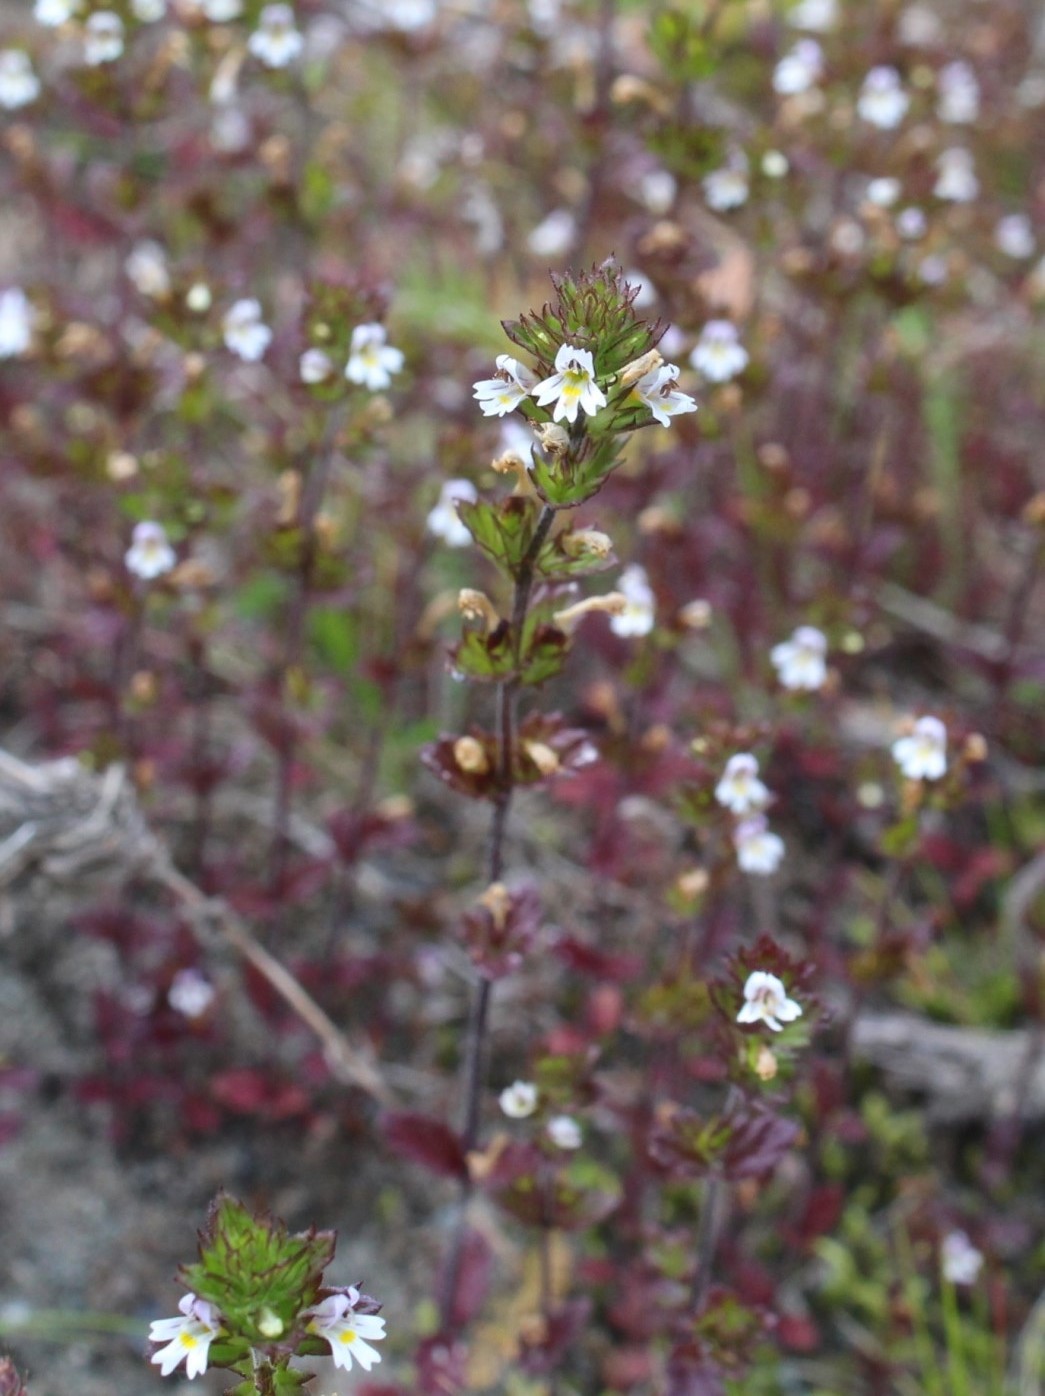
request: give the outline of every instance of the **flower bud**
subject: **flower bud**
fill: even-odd
[[[544,423],[535,428],[541,448],[551,457],[559,457],[565,454],[569,446],[569,436],[565,429],[554,423]]]
[[[523,742],[523,749],[543,776],[553,775],[560,767],[559,757],[555,751],[545,743],[536,741],[532,742]]]
[[[620,592],[615,591],[598,596],[589,597],[553,614],[553,622],[558,628],[568,630],[588,614],[601,612],[614,616],[622,615],[627,605],[627,598]]]
[[[511,907],[511,897],[503,882],[493,882],[479,899],[479,905],[489,912],[498,932],[503,931],[507,921],[507,917]]]
[[[489,598],[481,591],[465,587],[458,594],[458,609],[465,621],[478,622],[484,634],[494,629],[500,622],[500,618]]]
[[[459,769],[469,774],[484,775],[490,771],[490,763],[483,745],[475,737],[463,736],[454,741],[453,752],[455,762]]]
[[[562,534],[560,541],[562,550],[570,558],[577,559],[587,556],[603,559],[609,556],[612,550],[612,540],[607,534],[594,530],[578,530]]]
[[[619,374],[618,385],[623,388],[630,387],[648,374],[661,367],[664,362],[663,355],[656,349],[651,349],[638,358],[625,365]]]

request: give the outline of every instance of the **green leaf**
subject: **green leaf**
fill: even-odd
[[[518,496],[512,496],[498,503],[460,501],[457,506],[459,516],[480,548],[514,575],[529,550],[538,521],[539,513],[536,501]]]

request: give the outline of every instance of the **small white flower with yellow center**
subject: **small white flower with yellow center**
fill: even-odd
[[[722,776],[715,788],[715,799],[734,814],[743,815],[757,811],[769,803],[770,792],[758,776],[759,764],[753,753],[741,752],[729,758]]]
[[[634,386],[633,395],[650,410],[655,420],[665,427],[669,427],[671,416],[697,411],[697,405],[692,397],[680,391],[676,387],[680,374],[679,366],[672,364],[662,364],[639,379]]]
[[[937,78],[938,97],[936,111],[940,120],[949,124],[970,124],[978,119],[980,104],[980,87],[974,71],[968,63],[962,60],[955,60],[942,67]]]
[[[775,92],[782,96],[803,94],[814,86],[823,75],[823,52],[819,43],[810,39],[802,39],[797,42],[789,53],[779,60],[774,70],[772,83]]]
[[[0,105],[6,109],[13,110],[29,104],[39,96],[41,84],[34,72],[28,55],[21,50],[8,49],[0,51]]]
[[[984,1262],[984,1256],[971,1242],[966,1233],[962,1231],[956,1231],[948,1234],[943,1240],[941,1247],[941,1269],[946,1280],[953,1285],[971,1285],[975,1283]]]
[[[594,416],[607,402],[605,394],[596,384],[593,357],[590,351],[564,343],[557,351],[554,367],[556,372],[536,385],[533,390],[537,403],[546,407],[554,401],[553,421],[558,422],[562,417],[573,424],[576,420],[579,407],[589,416]]]
[[[260,302],[254,298],[243,298],[234,303],[223,318],[222,327],[225,346],[244,361],[255,362],[262,358],[272,340],[272,332],[263,320]]]
[[[821,688],[826,680],[827,672],[826,664],[827,640],[822,631],[810,626],[799,626],[794,632],[791,639],[774,646],[770,653],[771,661],[777,671],[781,686],[794,691],[815,691]]]
[[[452,479],[443,483],[437,503],[427,515],[426,525],[429,532],[438,537],[449,546],[455,548],[467,546],[473,541],[472,535],[461,520],[457,511],[457,503],[463,501],[471,503],[476,501],[478,497],[475,485],[467,479]]]
[[[367,323],[356,326],[353,330],[350,343],[350,355],[345,371],[346,378],[351,382],[364,386],[373,393],[390,387],[392,375],[399,373],[404,366],[404,356],[401,350],[387,344],[387,337],[385,327],[378,323]]]
[[[102,10],[91,13],[84,26],[84,62],[89,66],[98,66],[118,60],[124,50],[124,29],[122,20],[114,11]]]
[[[735,828],[733,838],[739,866],[742,871],[758,875],[769,875],[775,872],[783,859],[785,852],[785,846],[782,839],[768,829],[768,823],[764,815],[757,814],[742,820]]]
[[[857,114],[864,120],[880,129],[893,129],[901,123],[910,105],[910,98],[903,88],[900,75],[895,68],[885,65],[873,67],[866,75],[857,102]]]
[[[79,0],[36,0],[34,8],[34,17],[39,23],[49,27],[58,27],[68,22],[79,9]]]
[[[746,157],[741,156],[725,166],[711,172],[701,181],[707,204],[714,212],[726,212],[742,206],[747,201],[749,194],[749,170]]]
[[[296,27],[293,8],[287,3],[272,3],[264,6],[260,12],[258,27],[248,40],[248,50],[270,68],[284,68],[301,54],[304,44],[302,36]]]
[[[310,348],[302,353],[299,363],[299,371],[301,380],[306,384],[313,385],[327,381],[333,372],[334,366],[330,355],[320,348]]]
[[[502,1111],[509,1119],[523,1119],[533,1114],[537,1107],[538,1099],[537,1087],[533,1083],[517,1080],[499,1094],[499,1104]]]
[[[150,1342],[167,1344],[151,1355],[150,1362],[159,1365],[163,1376],[169,1376],[184,1359],[186,1366],[186,1375],[192,1380],[206,1371],[210,1344],[221,1331],[219,1315],[213,1305],[198,1298],[191,1292],[183,1296],[178,1307],[183,1317],[159,1320],[150,1323]]]
[[[618,592],[624,599],[624,605],[619,613],[611,615],[610,628],[617,635],[623,637],[636,637],[648,634],[653,628],[655,621],[655,598],[646,570],[636,563],[624,568],[618,582]]]
[[[333,1293],[308,1312],[307,1331],[329,1342],[333,1364],[346,1370],[352,1370],[353,1359],[366,1371],[381,1360],[381,1354],[368,1342],[385,1338],[385,1319],[375,1316],[354,1313],[354,1306],[359,1300],[359,1290],[350,1288]]]
[[[763,1022],[773,1031],[781,1031],[784,1023],[793,1021],[802,1015],[802,1007],[788,997],[784,984],[777,976],[763,971],[755,971],[750,974],[745,984],[743,992],[745,1002],[737,1016],[736,1022],[744,1024]]]
[[[557,1115],[548,1120],[547,1127],[547,1133],[552,1142],[559,1148],[565,1150],[575,1150],[581,1147],[583,1140],[582,1132],[579,1124],[573,1117],[566,1115]]]
[[[134,526],[131,545],[125,555],[125,564],[130,572],[143,580],[152,580],[174,568],[177,559],[162,525],[153,521],[142,521]]]
[[[936,161],[937,178],[933,188],[934,195],[941,200],[959,203],[973,202],[978,197],[980,186],[975,171],[973,157],[969,151],[960,147],[951,147],[941,152]]]
[[[749,355],[740,343],[737,328],[729,321],[718,319],[707,322],[701,334],[700,338],[690,355],[690,364],[710,381],[723,383],[729,381],[744,371],[749,363]]]
[[[496,357],[497,373],[493,378],[476,382],[473,386],[473,396],[479,403],[483,414],[487,416],[503,416],[513,411],[530,393],[537,383],[537,376],[510,355],[502,354]]]
[[[0,359],[21,355],[30,347],[34,317],[32,305],[21,288],[13,287],[0,293]]]
[[[946,750],[947,742],[947,732],[944,723],[934,716],[924,716],[916,721],[912,732],[893,743],[892,754],[903,774],[909,780],[938,779],[945,774],[947,766]]]

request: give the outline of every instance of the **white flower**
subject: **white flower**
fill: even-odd
[[[565,209],[551,211],[527,236],[527,246],[534,256],[555,260],[562,260],[571,248],[576,232],[576,218],[570,211]]]
[[[381,22],[402,32],[411,32],[425,27],[433,21],[437,12],[435,0],[383,0],[379,7]]]
[[[928,286],[938,286],[946,282],[949,273],[948,262],[943,256],[934,254],[925,257],[918,265],[917,272],[919,279]]]
[[[729,758],[722,776],[715,788],[715,798],[722,805],[738,815],[744,815],[758,810],[769,802],[770,792],[758,776],[759,764],[753,754],[742,752]]]
[[[692,397],[680,391],[674,386],[679,378],[680,370],[676,364],[662,364],[645,375],[636,382],[633,389],[633,395],[649,408],[654,418],[664,427],[669,427],[671,416],[696,411],[697,405]]]
[[[787,157],[780,150],[770,149],[763,154],[761,161],[761,171],[767,178],[782,179],[788,174],[790,167]]]
[[[209,286],[204,282],[195,282],[187,291],[185,297],[185,305],[193,314],[205,314],[210,308],[213,302],[213,295]]]
[[[1021,260],[1033,257],[1035,250],[1035,240],[1030,220],[1026,214],[1014,213],[1002,217],[995,228],[994,239],[997,248],[1011,258]]]
[[[749,193],[748,163],[745,156],[733,160],[727,165],[709,173],[701,182],[708,205],[713,211],[724,212],[742,206],[747,200]]]
[[[978,197],[980,185],[975,172],[973,157],[969,151],[960,147],[951,147],[941,152],[936,161],[937,178],[932,192],[940,199],[959,203],[972,202]]]
[[[246,362],[255,362],[262,358],[272,340],[272,332],[264,322],[259,301],[254,298],[244,298],[235,302],[224,316],[222,326],[224,341],[227,348]]]
[[[547,1127],[547,1135],[557,1147],[566,1150],[575,1150],[581,1147],[583,1138],[580,1126],[573,1117],[566,1115],[557,1115],[548,1120]]]
[[[764,815],[757,814],[740,821],[734,830],[733,837],[739,866],[742,871],[753,874],[767,875],[775,872],[784,857],[785,847],[782,839],[768,829],[768,823]]]
[[[980,96],[979,84],[974,71],[968,63],[962,60],[956,60],[945,65],[940,71],[937,78],[938,97],[936,111],[940,120],[949,124],[969,124],[975,122],[979,114]]]
[[[482,413],[487,416],[503,416],[512,411],[526,398],[537,383],[536,375],[510,355],[502,354],[496,357],[497,373],[493,378],[476,382],[473,386],[473,397],[479,401]]]
[[[34,72],[28,55],[21,50],[5,49],[0,52],[0,106],[11,111],[33,102],[41,91],[41,84]]]
[[[162,19],[166,12],[166,0],[131,0],[131,9],[135,18],[142,22],[154,22]]]
[[[167,1344],[151,1355],[150,1362],[159,1365],[163,1376],[169,1376],[181,1362],[185,1359],[187,1376],[191,1379],[203,1374],[206,1369],[210,1344],[220,1331],[220,1319],[213,1305],[198,1298],[191,1292],[183,1296],[178,1306],[183,1317],[152,1321],[150,1328],[150,1342]]]
[[[257,30],[248,38],[248,50],[270,68],[285,67],[300,55],[304,42],[295,25],[294,12],[290,5],[283,3],[265,4],[260,13]]]
[[[84,26],[84,62],[89,66],[97,66],[117,60],[122,54],[124,49],[124,33],[123,22],[116,13],[106,10],[91,13]]]
[[[902,188],[900,181],[893,177],[879,177],[870,180],[866,190],[866,199],[877,207],[888,208],[895,204],[900,196]]]
[[[533,1114],[537,1106],[538,1096],[537,1088],[533,1083],[517,1080],[511,1086],[506,1088],[500,1093],[499,1102],[502,1112],[508,1117],[514,1119],[523,1119]]]
[[[124,262],[124,269],[128,277],[140,294],[155,299],[162,299],[170,293],[171,284],[164,250],[156,241],[144,240],[134,246]]]
[[[200,1018],[207,1010],[215,999],[215,990],[209,981],[195,968],[181,969],[173,977],[167,996],[168,1003],[174,1010],[190,1020]]]
[[[381,1361],[381,1354],[366,1340],[382,1340],[385,1336],[385,1320],[375,1315],[355,1314],[353,1308],[359,1297],[357,1289],[335,1292],[309,1311],[308,1331],[329,1343],[334,1364],[347,1370],[352,1370],[353,1357],[364,1370],[369,1371],[374,1364]]]
[[[941,1266],[943,1275],[948,1282],[954,1285],[971,1285],[975,1283],[984,1262],[984,1256],[971,1242],[964,1231],[956,1231],[948,1234],[943,1240],[941,1247]]]
[[[749,355],[740,343],[737,329],[731,322],[724,320],[712,320],[705,325],[699,340],[690,355],[690,364],[711,382],[727,382],[744,371],[749,362]]]
[[[677,180],[669,171],[659,168],[648,171],[638,180],[637,197],[649,213],[658,216],[666,214],[674,203],[677,193]]]
[[[619,579],[617,590],[624,598],[624,607],[621,613],[612,615],[610,621],[610,629],[619,636],[626,637],[644,636],[652,630],[655,622],[655,598],[646,572],[639,564],[632,564],[624,569]]]
[[[533,392],[539,405],[546,406],[554,400],[553,422],[563,417],[571,423],[576,422],[578,407],[593,417],[608,401],[596,382],[593,359],[590,351],[564,343],[558,349],[554,365],[556,372],[535,386]]]
[[[776,65],[772,79],[774,91],[780,95],[794,95],[806,92],[819,81],[823,73],[823,53],[820,45],[815,40],[801,39]]]
[[[447,545],[455,548],[466,546],[473,541],[472,536],[458,516],[456,505],[458,501],[475,502],[478,496],[474,484],[466,479],[450,479],[443,484],[438,501],[427,516],[426,525],[429,532],[442,539]]]
[[[756,970],[749,975],[743,990],[745,1002],[737,1016],[737,1023],[749,1023],[764,1022],[772,1031],[781,1031],[784,1023],[792,1022],[802,1015],[802,1009],[798,1003],[788,998],[784,984],[776,975]]]
[[[372,392],[382,391],[391,385],[391,376],[401,371],[404,363],[404,356],[402,351],[387,344],[386,330],[383,325],[376,323],[367,323],[356,326],[353,330],[350,345],[350,355],[345,371],[346,378],[353,383],[366,386]]]
[[[826,667],[825,658],[827,647],[826,638],[822,632],[812,626],[799,626],[793,633],[791,639],[774,646],[770,654],[771,661],[777,670],[780,683],[789,690],[815,691],[821,688],[826,678]]]
[[[943,776],[947,766],[946,756],[947,734],[945,725],[936,717],[925,716],[915,721],[912,734],[899,738],[892,746],[892,754],[905,777],[911,780],[937,779]]]
[[[214,23],[228,22],[239,17],[242,12],[242,0],[200,0],[202,12],[205,18]]]
[[[794,27],[815,32],[827,32],[836,26],[838,15],[838,0],[802,0],[788,13],[787,19]]]
[[[31,303],[20,288],[12,287],[0,293],[0,359],[16,356],[25,352],[31,343],[34,313]]]
[[[929,46],[939,42],[945,37],[941,19],[932,9],[920,4],[908,4],[900,13],[897,28],[897,35],[901,43],[914,47]]]
[[[153,521],[142,521],[135,525],[132,535],[132,542],[124,557],[128,570],[143,580],[151,580],[169,571],[175,566],[177,559],[162,525]]]
[[[79,0],[36,0],[34,8],[34,18],[40,23],[49,27],[56,27],[68,22],[79,9]]]
[[[857,103],[857,112],[862,119],[881,129],[892,129],[900,124],[907,112],[911,100],[903,88],[898,70],[889,66],[876,66],[866,74]]]
[[[927,220],[923,210],[915,206],[908,206],[899,212],[896,218],[896,229],[898,234],[906,240],[916,240],[924,236],[927,229]]]
[[[313,385],[326,381],[333,372],[334,365],[330,355],[320,348],[310,348],[302,353],[299,363],[299,371],[301,380],[307,384]]]

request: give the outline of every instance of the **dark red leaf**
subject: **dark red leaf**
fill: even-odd
[[[467,1163],[459,1136],[442,1121],[413,1112],[398,1112],[385,1115],[382,1125],[385,1140],[394,1153],[421,1165],[441,1176],[463,1179],[467,1177]]]

